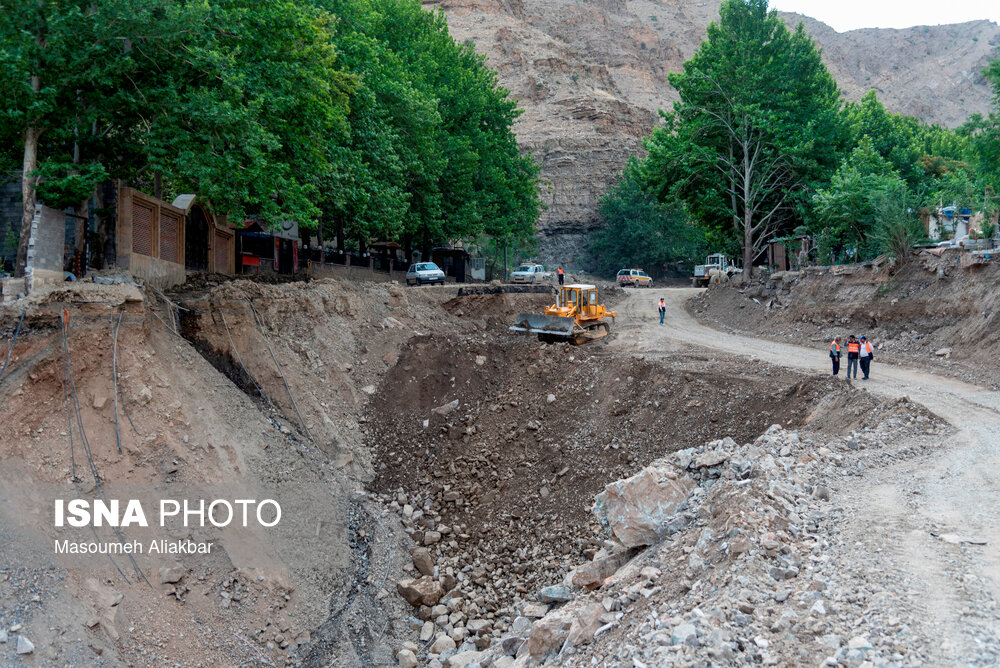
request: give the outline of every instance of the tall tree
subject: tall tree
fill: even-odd
[[[657,129],[647,143],[649,157],[644,166],[646,177],[663,201],[674,197],[684,202],[696,221],[707,227],[719,240],[736,237],[742,250],[745,278],[752,274],[752,262],[775,231],[797,225],[803,217],[812,190],[834,169],[847,138],[838,117],[840,104],[838,88],[822,62],[819,52],[801,25],[790,32],[774,11],[769,13],[766,0],[725,0],[720,9],[720,20],[709,25],[707,37],[681,73],[669,76],[680,97],[662,128]]]
[[[7,3],[0,15],[0,94],[4,101],[0,111],[0,124],[7,139],[15,139],[21,158],[23,207],[15,275],[20,276],[24,273],[29,232],[36,201],[36,186],[40,147],[43,136],[50,131],[74,125],[74,111],[80,96],[100,85],[103,79],[114,71],[123,49],[116,30],[131,16],[121,2],[94,3],[87,0],[65,0],[61,2],[29,2]]]

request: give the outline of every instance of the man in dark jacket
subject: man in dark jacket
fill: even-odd
[[[832,361],[832,370],[834,376],[838,375],[840,367],[841,351],[840,341],[842,337],[836,336],[830,345],[829,354]]]

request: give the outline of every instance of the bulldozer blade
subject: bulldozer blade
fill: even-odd
[[[514,324],[509,329],[516,332],[533,333],[550,336],[573,337],[575,324],[574,318],[525,313],[521,313],[517,316]]]

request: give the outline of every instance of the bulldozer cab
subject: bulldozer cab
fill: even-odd
[[[563,286],[560,291],[558,306],[574,308],[576,313],[583,315],[596,316],[598,300],[596,287],[592,286],[578,285],[573,285]]]

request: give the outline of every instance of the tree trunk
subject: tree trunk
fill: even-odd
[[[321,266],[324,263],[325,259],[325,249],[323,235],[323,220],[321,219],[318,225],[317,232],[319,248],[319,262]]]
[[[744,228],[743,251],[743,271],[742,276],[744,281],[747,282],[751,279],[753,271],[754,247],[752,236],[752,220],[744,220],[743,226]],[[749,218],[749,213],[745,215]]]
[[[153,196],[157,199],[162,200],[163,195],[162,172],[156,171],[153,178]]]
[[[432,250],[431,245],[431,240],[428,229],[424,226],[422,235],[421,252],[421,262],[427,262],[431,261]]]
[[[22,216],[15,271],[15,277],[22,277],[25,273],[28,246],[31,228],[36,202],[36,192],[35,188],[37,177],[33,174],[37,169],[37,155],[39,138],[41,134],[41,129],[34,127],[30,127],[25,130],[22,175]],[[33,77],[33,87],[37,87],[37,77]]]
[[[336,235],[336,244],[338,255],[343,256],[345,249],[345,244],[344,227],[343,222],[338,222],[335,229]]]

